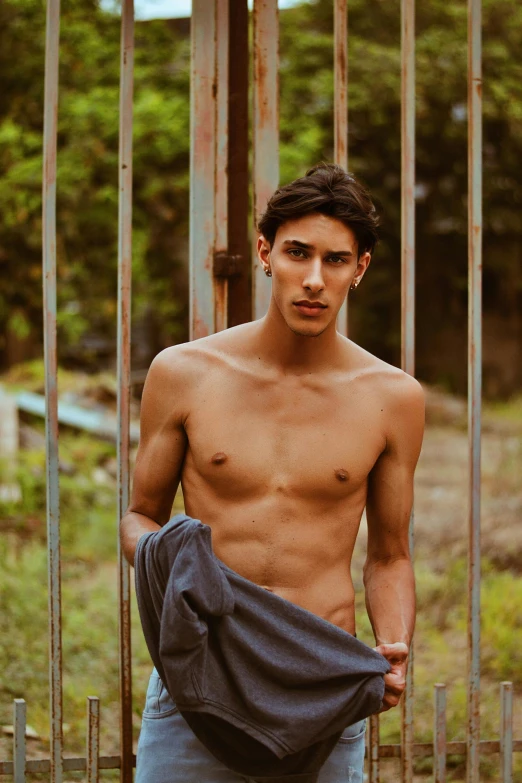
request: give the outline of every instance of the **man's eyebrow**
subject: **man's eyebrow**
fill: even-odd
[[[296,239],[291,240],[286,240],[281,244],[286,245],[294,245],[304,249],[310,249],[312,250],[316,248],[311,244],[306,243]],[[352,256],[353,252],[350,250],[344,250],[340,251],[327,251],[327,255]]]
[[[315,247],[311,244],[306,243],[296,239],[291,239],[293,240],[286,240],[281,244],[286,245],[295,245],[304,249],[315,249]]]

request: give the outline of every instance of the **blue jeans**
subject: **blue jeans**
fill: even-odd
[[[158,674],[154,668],[149,682],[137,752],[137,766],[135,783],[248,783],[250,779],[228,769],[212,755],[196,737],[183,718],[169,695]],[[365,748],[365,723],[364,719],[346,728],[334,749],[320,771],[318,783],[363,783],[363,772]]]

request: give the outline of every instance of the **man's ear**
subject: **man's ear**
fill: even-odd
[[[270,245],[267,239],[261,234],[258,238],[257,243],[257,252],[258,258],[264,268],[270,263]]]
[[[355,275],[358,280],[360,281],[365,273],[371,261],[371,255],[369,252],[365,252],[359,257]]]

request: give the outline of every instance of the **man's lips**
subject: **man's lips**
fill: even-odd
[[[306,315],[316,315],[321,313],[327,306],[319,302],[310,302],[305,300],[301,300],[292,304],[294,304],[300,312]]]

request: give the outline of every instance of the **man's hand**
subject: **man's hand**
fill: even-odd
[[[384,676],[385,689],[382,706],[380,712],[384,712],[397,705],[405,688],[406,680],[407,659],[409,650],[405,643],[399,642],[390,644],[381,644],[374,649],[387,659],[391,665],[391,671]]]

